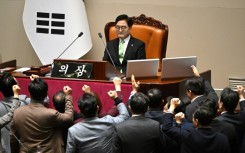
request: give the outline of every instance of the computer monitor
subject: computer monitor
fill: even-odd
[[[132,74],[136,77],[143,77],[141,78],[148,77],[157,77],[158,72],[159,60],[160,59],[143,59],[139,60],[128,60],[127,65],[126,78],[130,78]]]
[[[162,61],[162,66],[161,79],[174,78],[190,77],[194,75],[191,67],[192,65],[196,66],[197,62],[197,57],[195,56],[187,56],[185,57],[181,57],[163,58]]]

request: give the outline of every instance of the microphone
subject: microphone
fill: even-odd
[[[83,32],[80,32],[78,36],[79,37],[81,37],[83,34]]]
[[[67,49],[69,49],[72,44],[80,37],[83,35],[83,32],[80,32],[78,35],[70,44],[57,58],[57,59],[67,51]],[[54,62],[54,60],[51,65],[50,63],[51,67],[51,72],[45,75],[46,76],[51,76],[51,73],[54,66],[53,67]]]
[[[126,76],[118,71],[112,58],[107,47],[106,47],[105,43],[102,38],[102,34],[100,33],[98,33],[98,35],[102,41],[102,42],[109,57],[112,62],[112,64],[114,68],[114,72],[117,77],[123,78]],[[113,76],[112,78],[109,80],[113,80]]]
[[[98,33],[98,35],[102,41],[103,44],[107,53],[108,54],[113,66],[114,66],[115,70],[116,68],[116,67],[112,58],[109,52],[109,51],[106,46],[105,43],[102,38],[102,34],[100,33]],[[117,75],[116,71],[115,72]]]
[[[83,35],[83,32],[80,32],[78,35],[66,49],[57,57],[57,59],[67,51],[67,49],[69,49],[72,44],[80,37]]]

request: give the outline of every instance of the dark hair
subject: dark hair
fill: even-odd
[[[0,79],[0,91],[3,93],[4,97],[10,97],[14,95],[12,88],[14,84],[15,86],[17,83],[15,79],[14,78],[11,73],[6,72],[5,71]]]
[[[234,91],[230,88],[227,88],[223,89],[223,90],[220,95],[220,101],[223,102],[223,105],[226,110],[227,111],[233,113],[235,109],[238,104],[239,100],[239,94],[235,91]]]
[[[41,78],[36,78],[32,81],[31,82],[28,87],[28,89],[32,99],[37,101],[41,101],[44,100],[47,95],[48,90],[48,86],[46,82],[46,81]]]
[[[201,102],[200,107],[207,107],[211,110],[209,111],[212,111],[213,114],[213,118],[215,118],[217,114],[218,105],[217,102],[211,99],[205,99],[205,100]]]
[[[186,90],[191,90],[192,93],[196,95],[203,95],[205,92],[205,88],[204,84],[205,86],[204,81],[206,81],[202,78],[198,77],[195,77],[188,79],[185,84]]]
[[[116,19],[115,21],[116,25],[118,21],[125,20],[130,28],[131,26],[132,28],[133,22],[132,18],[129,17],[125,14],[121,14],[123,15],[119,15]]]
[[[163,97],[162,93],[159,89],[155,88],[152,88],[154,89],[150,89],[147,93],[147,95],[149,99],[149,107],[156,108],[156,107],[160,107],[162,103],[163,99]]]
[[[214,118],[212,109],[211,109],[208,107],[201,107],[199,108],[195,111],[193,115],[194,119],[198,119],[199,124],[202,126],[209,126],[211,123],[213,119]]]
[[[97,109],[98,103],[97,98],[94,94],[90,93],[85,93],[79,98],[78,102],[78,106],[81,112],[85,117],[85,118],[94,117],[97,115]]]
[[[145,113],[147,111],[149,103],[149,101],[148,97],[144,94],[139,92],[139,93],[134,94],[131,98],[130,104],[131,110],[132,108],[133,113],[140,114]]]
[[[53,97],[53,102],[55,109],[59,111],[60,113],[64,113],[65,111],[65,100],[66,100],[65,98],[66,96],[63,90],[61,90],[56,93],[55,94]]]

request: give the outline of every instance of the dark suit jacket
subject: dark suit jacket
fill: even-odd
[[[231,124],[235,127],[238,139],[239,146],[241,146],[243,150],[244,149],[242,143],[245,143],[242,141],[245,141],[243,136],[245,133],[245,128],[244,113],[245,109],[244,104],[245,106],[245,100],[244,100],[240,102],[241,112],[239,113],[230,113],[228,112],[224,113],[217,117],[218,120],[222,122],[226,122]]]
[[[238,139],[236,132],[236,131],[235,127],[231,124],[226,122],[222,122],[217,119],[214,119],[211,124],[211,125],[213,131],[222,133],[227,136],[230,146],[231,150],[232,153],[237,153],[239,152]]]
[[[231,124],[235,127],[238,139],[239,146],[241,146],[242,141],[243,137],[242,139],[244,132],[244,123],[243,125],[240,118],[240,114],[238,113],[231,113],[225,112],[227,113],[224,113],[217,117],[218,120],[222,122],[226,122]]]
[[[195,128],[191,127],[188,129],[184,129],[180,127],[175,127],[170,125],[173,125],[173,115],[170,113],[166,113],[164,118],[164,122],[170,126],[165,126],[165,130],[167,131],[168,136],[172,138],[181,144],[181,153],[230,153],[230,149],[229,144],[227,137],[223,134],[217,132],[213,132],[211,128]]]
[[[241,100],[243,101],[240,101],[239,105],[240,103],[240,110],[241,108],[240,114],[241,120],[244,125],[245,123],[245,100]]]
[[[162,124],[163,123],[164,115],[163,111],[159,109],[150,109],[145,113],[145,117],[152,119],[158,122],[160,123],[158,124]]]
[[[245,100],[244,100],[240,102],[240,106],[241,110],[240,114],[242,123],[245,124]],[[244,153],[245,151],[245,132],[243,135],[242,142],[241,147],[242,145],[240,152],[240,153]]]
[[[211,128],[197,128],[199,129],[190,128],[188,132],[189,132],[189,136],[185,137],[181,147],[181,153],[230,153],[230,148],[229,143],[227,138],[224,134],[216,132],[213,132]]]
[[[205,87],[205,94],[202,96],[197,98],[192,102],[188,105],[186,107],[185,114],[187,121],[192,123],[192,116],[195,111],[202,102],[207,98],[215,101],[218,102],[218,97],[216,93],[211,85],[208,81],[204,80],[205,82],[204,81]]]
[[[142,116],[134,116],[136,117],[132,117],[125,121],[115,126],[115,133],[113,139],[113,153],[162,153],[166,151],[164,151],[165,145],[165,139],[162,137],[160,127],[158,122],[147,118]]]
[[[164,118],[164,114],[162,110],[159,109],[161,108],[151,108],[145,113],[145,117],[149,118],[156,121],[160,123],[160,127],[162,123],[163,125]],[[162,132],[164,137],[166,138],[166,150],[168,150],[168,153],[178,153],[179,149],[179,147],[177,146],[179,146],[175,141],[170,138],[163,132]]]
[[[127,60],[145,59],[146,57],[145,47],[145,43],[140,40],[135,38],[131,36],[127,47],[125,53],[122,63],[120,63],[119,58],[119,38],[117,38],[108,42],[107,44],[107,48],[116,67],[120,72],[121,68],[122,70],[125,75],[127,66]],[[104,54],[103,61],[109,61],[111,64],[112,62],[106,50],[105,49]]]
[[[203,101],[207,99],[205,96],[202,96],[195,99],[195,100],[188,105],[186,106],[185,113],[186,118],[188,122],[192,123],[193,114]]]
[[[163,111],[159,109],[155,109],[157,108],[153,109],[149,109],[145,114],[145,118],[146,117],[156,121],[160,123],[161,127],[163,126],[161,125],[165,125],[165,119],[164,121],[165,115],[167,113],[163,113]],[[178,143],[176,143],[176,141],[170,138],[164,130],[163,132],[163,134],[166,139],[166,148],[167,146],[166,150],[168,150],[168,153],[179,153],[180,151],[180,144]],[[193,124],[186,121],[185,122],[184,121],[182,125],[181,123],[181,127],[185,129],[191,127],[189,126],[193,126],[194,128]],[[175,122],[173,122],[173,126],[177,126],[177,123]],[[161,129],[163,130],[165,129]]]

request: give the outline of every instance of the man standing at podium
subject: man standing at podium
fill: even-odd
[[[115,26],[118,38],[112,40],[108,42],[105,50],[103,59],[104,61],[108,61],[114,65],[117,69],[120,72],[125,74],[126,72],[127,64],[127,60],[145,59],[146,58],[145,47],[145,43],[140,40],[133,37],[130,33],[133,24],[133,20],[126,15],[122,14],[117,17],[115,21],[116,25]]]

